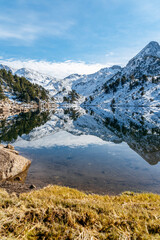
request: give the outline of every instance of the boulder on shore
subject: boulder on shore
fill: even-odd
[[[8,147],[10,148],[7,148],[2,145],[0,145],[0,181],[3,180],[11,178],[24,171],[28,168],[31,163],[31,161],[17,154],[19,153],[13,149],[15,148]]]

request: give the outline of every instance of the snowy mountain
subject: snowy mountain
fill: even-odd
[[[73,90],[75,90],[81,97],[79,102],[82,103],[86,97],[92,94],[105,83],[107,79],[109,79],[113,76],[118,72],[122,70],[120,66],[113,66],[109,68],[107,68],[101,69],[101,70],[93,74],[87,75],[83,75],[73,74],[63,79],[57,79],[53,77],[31,70],[23,68],[16,71],[15,73],[19,76],[23,76],[27,79],[33,83],[39,84],[49,91],[52,96],[59,102],[63,103],[63,98],[68,96],[68,93]]]
[[[58,90],[58,86],[56,85],[57,79],[53,77],[43,74],[41,74],[41,73],[30,69],[22,68],[20,69],[16,71],[15,70],[15,75],[16,74],[21,77],[23,76],[24,77],[31,82],[31,83],[40,85],[44,87],[45,89],[49,91],[51,95],[52,95],[56,94]]]
[[[122,73],[124,75],[129,75],[127,76],[133,75],[136,77],[140,77],[145,74],[150,76],[159,75],[160,73],[160,45],[156,42],[152,41],[144,48],[133,58],[131,59],[123,70]]]
[[[123,68],[121,72],[119,72],[112,77],[103,85],[101,87],[97,94],[92,94],[91,101],[86,101],[86,104],[102,104],[130,106],[160,106],[160,45],[155,42],[150,42],[144,49],[128,62],[128,64]]]
[[[109,79],[117,73],[121,71],[121,67],[116,65],[108,68],[104,68],[97,72],[93,74],[87,75],[85,75],[80,78],[76,81],[74,81],[72,85],[72,89],[73,89],[78,93],[83,96],[87,97],[94,93]]]
[[[160,106],[160,45],[156,42],[152,41],[135,56],[128,63],[124,69],[117,65],[108,68],[104,68],[93,74],[85,75],[73,74],[63,79],[57,79],[51,76],[29,69],[23,68],[16,70],[10,68],[4,65],[0,65],[0,69],[4,68],[11,71],[19,76],[23,76],[31,82],[43,86],[55,99],[59,103],[71,104],[71,97],[69,96],[76,94],[73,98],[74,99],[73,103],[81,104],[82,103],[89,105],[97,105],[101,104],[133,106]]]
[[[63,79],[57,79],[51,76],[40,73],[39,72],[28,69],[23,68],[16,71],[15,73],[19,76],[23,76],[31,82],[34,83],[38,84],[42,86],[47,90],[48,90],[53,97],[59,102],[62,103],[65,96],[67,98],[70,91],[74,90],[81,96],[78,103],[82,103],[86,97],[90,95],[103,85],[107,79],[109,79],[113,76],[118,72],[122,70],[120,66],[113,66],[111,67],[102,69],[94,74],[86,75],[73,74]]]
[[[51,95],[53,95],[58,102],[63,103],[64,99],[68,98],[69,94],[74,90],[79,94],[79,98],[76,100],[80,105],[83,101],[87,104],[92,104],[96,105],[103,104],[109,104],[113,103],[117,105],[138,106],[146,105],[159,106],[160,96],[159,94],[160,90],[160,45],[156,42],[152,41],[144,48],[134,57],[129,61],[126,67],[122,68],[119,66],[113,66],[109,68],[105,68],[93,74],[83,75],[73,74],[63,79],[56,79],[53,77],[44,75],[39,73],[35,71],[25,69],[21,69],[16,72],[17,75],[24,76],[29,80],[36,83],[41,85],[45,88],[50,91]]]

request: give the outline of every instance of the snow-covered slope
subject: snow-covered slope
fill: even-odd
[[[94,93],[109,79],[117,73],[121,71],[121,67],[116,65],[108,68],[104,68],[97,72],[93,74],[87,75],[85,75],[80,78],[76,81],[74,81],[72,85],[72,89],[76,90],[77,94],[78,92],[79,94],[87,97]]]
[[[80,78],[82,78],[83,75],[73,74],[63,79],[57,79],[51,76],[35,71],[31,70],[32,69],[21,68],[14,73],[18,75],[18,76],[22,76],[29,80],[31,82],[42,86],[47,90],[48,90],[51,96],[55,96],[54,97],[57,101],[58,102],[63,102],[63,97],[67,97],[69,92],[72,91],[72,86],[73,82]]]
[[[120,81],[116,88],[109,87],[114,85],[108,85],[104,86],[99,93],[95,96],[93,94],[93,101],[91,102],[87,102],[87,104],[91,104],[95,105],[104,104],[118,106],[160,106],[160,77],[156,76],[153,80],[151,77],[147,77],[145,82],[143,82],[143,79],[135,79],[127,78],[125,83],[123,85],[120,79]]]
[[[145,74],[146,75],[154,76],[155,75],[159,75],[160,73],[160,45],[156,42],[152,41],[144,48],[133,58],[131,59],[123,70],[122,73],[122,75],[129,75],[127,76],[133,75],[136,77],[140,77]]]
[[[23,76],[24,77],[31,82],[31,83],[36,84],[43,86],[47,91],[48,89],[51,95],[52,95],[56,94],[58,90],[57,79],[51,76],[46,75],[36,71],[31,70],[31,69],[22,68],[18,70],[14,73],[21,77]]]
[[[16,71],[15,73],[19,76],[23,76],[33,83],[39,84],[49,91],[52,96],[59,102],[63,103],[63,98],[68,96],[68,93],[73,90],[74,90],[81,96],[83,96],[79,99],[79,103],[81,103],[84,101],[85,97],[87,97],[95,92],[105,83],[107,79],[109,79],[116,74],[116,73],[121,71],[121,67],[119,66],[113,66],[109,68],[107,68],[101,69],[101,70],[93,74],[87,75],[83,75],[73,74],[63,79],[57,79],[53,77],[45,75],[33,70],[23,68]]]
[[[149,105],[156,106],[160,106],[160,45],[155,42],[150,42],[144,49],[133,58],[129,62],[121,71],[116,74],[105,83],[100,89],[97,94],[92,94],[92,101],[85,102],[88,104],[92,103],[93,104],[110,104],[114,105],[143,106]]]

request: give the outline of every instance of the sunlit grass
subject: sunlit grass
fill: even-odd
[[[160,196],[149,193],[140,194],[128,193],[127,192],[119,196],[110,196],[88,195],[77,190],[64,187],[54,186],[49,186],[43,189],[22,194],[18,197],[14,194],[10,195],[1,189],[0,192],[0,239],[73,239],[144,239],[160,239]]]

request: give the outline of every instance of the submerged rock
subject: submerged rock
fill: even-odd
[[[17,175],[21,173],[27,169],[31,163],[31,161],[17,154],[19,153],[13,149],[15,148],[6,148],[2,145],[0,145],[0,181],[3,180],[7,179],[12,178]]]

